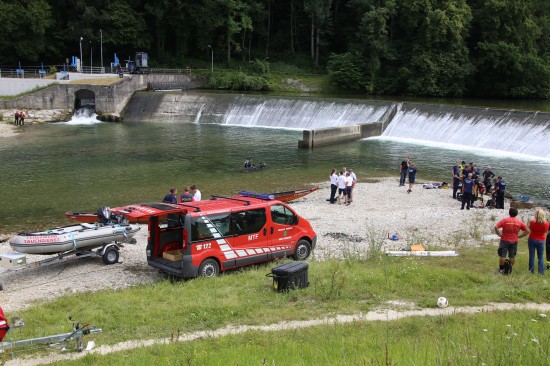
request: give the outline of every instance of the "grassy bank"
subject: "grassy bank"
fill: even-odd
[[[338,314],[355,314],[382,307],[387,309],[389,301],[409,302],[421,307],[435,307],[437,297],[446,295],[452,306],[481,305],[491,302],[549,302],[549,280],[545,277],[535,276],[527,271],[527,250],[524,242],[520,247],[517,264],[513,274],[507,277],[496,274],[496,250],[494,246],[460,249],[460,257],[387,257],[376,251],[366,253],[359,259],[351,255],[344,260],[333,259],[321,262],[310,262],[309,274],[310,284],[308,288],[288,293],[275,293],[271,286],[271,279],[264,276],[276,263],[230,272],[217,278],[182,281],[161,280],[156,284],[139,286],[124,290],[69,295],[8,316],[18,315],[25,320],[26,326],[23,333],[15,333],[10,336],[11,340],[65,332],[69,326],[67,315],[101,327],[105,332],[92,337],[98,345],[113,344],[127,340],[161,338],[169,338],[175,334],[204,330],[213,330],[229,325],[262,325],[288,321],[313,319]],[[389,332],[364,332],[376,342],[383,344]],[[406,326],[420,329],[434,320],[418,320]],[[246,336],[237,337],[237,350],[249,344]],[[283,350],[286,336],[279,334],[265,337],[277,337]],[[180,358],[180,351],[175,348],[167,353]],[[204,341],[205,345],[184,346],[200,349],[211,341]],[[327,360],[336,362],[335,355],[329,355]],[[334,341],[345,343],[337,336]],[[194,364],[210,363],[203,361]]]
[[[415,317],[389,322],[380,321],[339,325],[328,325],[288,331],[270,332],[249,331],[243,334],[176,344],[154,346],[102,356],[90,355],[77,361],[56,363],[60,365],[223,365],[457,365],[504,365],[512,362],[517,365],[545,365],[550,361],[547,347],[550,343],[549,322],[535,311],[514,311],[455,316]]]

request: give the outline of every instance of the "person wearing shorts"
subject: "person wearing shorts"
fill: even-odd
[[[347,204],[347,198],[346,179],[346,175],[344,171],[345,170],[342,170],[339,176],[337,181],[338,183],[338,204],[341,204],[341,200],[342,196],[344,200],[344,204]]]
[[[530,231],[526,224],[516,218],[518,211],[516,208],[509,208],[509,217],[500,220],[494,227],[495,233],[501,238],[498,251],[499,259],[499,273],[505,274],[505,264],[507,257],[511,266],[515,265],[515,259],[517,252],[517,244],[519,239],[529,234]]]

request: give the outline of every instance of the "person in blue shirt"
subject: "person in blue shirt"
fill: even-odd
[[[452,195],[453,199],[456,199],[456,192],[457,192],[459,188],[460,178],[461,171],[460,170],[459,163],[457,160],[452,168],[453,186],[453,193]]]
[[[177,190],[175,187],[171,187],[173,188],[170,188],[170,193],[165,196],[162,201],[164,203],[177,203]]]
[[[407,193],[411,193],[415,180],[415,178],[417,171],[415,163],[410,163],[408,170],[409,182],[409,188],[407,191]]]
[[[190,194],[190,191],[188,187],[186,187],[184,188],[184,192],[180,197],[180,203],[188,202],[192,202],[194,200],[193,195]]]
[[[475,182],[473,178],[472,179],[473,174],[468,172],[468,176],[467,176],[463,179],[462,192],[463,193],[461,211],[462,209],[463,211],[465,204],[468,211],[470,208]]]
[[[495,184],[496,202],[496,208],[499,209],[504,209],[504,198],[506,186],[506,183],[501,176],[497,176],[497,183]]]

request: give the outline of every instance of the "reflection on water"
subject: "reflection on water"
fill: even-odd
[[[360,178],[398,174],[398,166],[404,156],[411,156],[418,166],[418,180],[451,181],[451,165],[458,159],[474,162],[481,166],[491,165],[495,174],[506,177],[511,191],[550,203],[548,184],[550,173],[549,162],[517,159],[497,154],[483,155],[474,151],[460,151],[437,147],[411,144],[406,142],[380,139],[366,140],[309,150],[298,149],[297,144],[302,132],[289,130],[212,125],[173,123],[126,123],[122,124],[105,123],[82,125],[67,125],[51,124],[31,127],[6,144],[0,144],[0,164],[2,203],[0,210],[0,233],[43,228],[66,223],[63,215],[65,211],[94,211],[103,206],[116,206],[130,203],[160,200],[172,185],[181,191],[185,185],[197,184],[205,196],[234,194],[241,190],[249,190],[269,192],[300,188],[327,180],[331,168],[352,167]],[[270,165],[266,170],[250,173],[244,172],[241,166],[250,155],[256,162],[265,161]]]

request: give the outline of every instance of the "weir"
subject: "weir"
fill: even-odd
[[[550,151],[548,147],[550,139],[550,113],[531,112],[482,108],[460,107],[403,103],[399,105],[395,115],[385,129],[382,136],[402,138],[439,143],[459,145],[474,148],[490,149],[519,154],[523,154],[550,160]]]
[[[184,92],[180,93],[155,93],[137,92],[124,111],[124,119],[137,121],[160,120],[189,123],[205,123],[295,129],[304,131],[303,139],[299,143],[300,147],[309,148],[375,136],[402,138],[476,148],[490,149],[550,159],[550,150],[546,148],[550,137],[550,113],[414,103],[399,103],[388,101],[286,97],[255,95]]]

